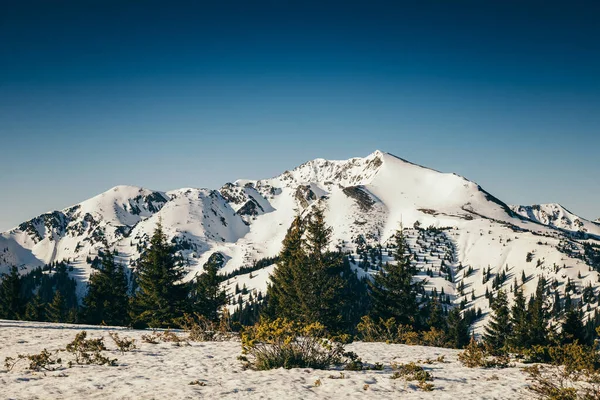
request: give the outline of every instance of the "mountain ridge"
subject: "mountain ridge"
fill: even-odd
[[[118,251],[119,261],[134,268],[159,219],[168,238],[188,264],[188,280],[196,275],[212,254],[220,253],[225,261],[219,273],[234,276],[223,284],[231,296],[235,285],[246,285],[250,294],[265,293],[274,264],[249,274],[236,274],[239,269],[261,259],[277,255],[288,227],[296,215],[305,215],[316,206],[324,209],[326,221],[333,229],[333,247],[340,248],[353,258],[352,266],[360,276],[370,276],[377,270],[359,261],[368,250],[385,244],[400,226],[406,228],[410,244],[414,249],[420,277],[428,279],[428,289],[445,290],[456,304],[466,297],[457,291],[459,280],[472,287],[474,300],[466,302],[470,306],[488,309],[482,275],[485,268],[489,267],[498,274],[508,267],[516,277],[523,273],[533,277],[546,276],[561,282],[568,278],[581,283],[598,285],[597,271],[591,272],[583,244],[590,241],[600,244],[592,234],[582,238],[583,232],[551,224],[562,219],[543,220],[541,213],[529,215],[532,206],[509,206],[476,183],[456,174],[440,172],[377,150],[367,156],[341,160],[314,159],[272,178],[258,180],[242,179],[227,183],[218,189],[185,188],[162,192],[134,186],[120,185],[73,206],[40,215],[0,235],[0,271],[15,264],[24,272],[51,262],[67,260],[78,280],[80,296],[85,292],[87,278],[92,271],[90,262],[102,247],[109,246]],[[562,207],[560,216],[568,216],[570,221],[584,221]],[[472,276],[460,277],[466,264],[474,269]],[[527,293],[535,289],[533,278],[526,286]],[[588,232],[592,227],[600,229],[597,224],[587,221]],[[530,252],[537,263],[526,262]],[[554,215],[547,208],[544,215]]]

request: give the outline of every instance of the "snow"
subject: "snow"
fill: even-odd
[[[549,204],[544,204],[528,206],[510,206],[513,211],[525,217],[543,224],[574,232],[585,232],[596,236],[600,238],[600,228],[597,224],[580,217],[574,214],[559,204],[553,203]]]
[[[35,354],[45,348],[50,351],[65,347],[80,330],[86,330],[89,338],[104,337],[110,358],[118,358],[117,366],[77,366],[44,373],[27,371],[22,362],[11,372],[0,370],[1,397],[24,399],[57,398],[71,399],[88,398],[117,399],[160,398],[181,399],[193,398],[226,399],[322,399],[326,398],[419,399],[530,399],[526,378],[519,366],[502,369],[467,369],[457,361],[457,350],[421,346],[391,345],[380,343],[354,343],[347,346],[347,350],[355,352],[367,363],[384,363],[384,371],[354,371],[302,369],[259,371],[243,370],[241,362],[237,358],[240,354],[240,342],[191,342],[189,346],[178,347],[171,343],[150,344],[141,342],[141,335],[148,332],[125,329],[0,320],[0,360],[21,353]],[[389,366],[393,363],[416,362],[433,375],[434,391],[424,392],[416,388],[416,382],[407,382],[402,379],[390,379],[392,372]],[[107,334],[117,330],[120,336],[134,338],[139,349],[121,354]],[[422,363],[428,359],[435,360],[444,355],[445,362]],[[205,386],[189,385],[194,381],[204,382]],[[314,386],[317,380],[321,380],[321,386]]]
[[[435,272],[427,288],[452,294],[453,305],[465,299],[454,289],[464,279],[467,306],[483,309],[484,319],[474,326],[478,333],[487,319],[488,303],[484,296],[483,269],[490,267],[492,274],[508,269],[504,290],[509,292],[514,279],[524,272],[529,279],[525,285],[525,296],[532,295],[540,275],[558,282],[562,294],[568,277],[581,290],[589,281],[599,291],[598,273],[591,270],[581,256],[584,241],[600,244],[600,225],[576,216],[559,205],[545,205],[537,207],[509,206],[489,194],[477,184],[455,174],[440,172],[414,164],[385,152],[376,151],[366,157],[332,161],[321,159],[312,160],[272,178],[260,180],[245,179],[225,184],[220,190],[189,188],[160,192],[133,186],[119,186],[65,210],[43,215],[0,235],[0,273],[15,264],[25,271],[48,262],[68,260],[82,296],[91,268],[86,257],[94,258],[105,241],[119,252],[118,260],[127,265],[135,264],[140,255],[139,248],[146,244],[160,220],[168,239],[179,243],[189,266],[188,280],[202,272],[203,265],[214,252],[222,253],[226,261],[220,273],[228,274],[263,258],[278,255],[286,232],[295,216],[304,215],[317,206],[324,208],[326,221],[333,229],[332,248],[337,245],[357,258],[357,239],[362,238],[371,246],[384,245],[399,227],[412,228],[417,221],[424,228],[431,226],[448,228],[438,239],[453,252],[454,258],[450,266],[456,278],[453,283],[437,276],[442,259],[436,254],[436,242],[420,245],[411,240],[412,249],[420,258],[432,261],[418,263],[423,278],[427,267]],[[245,284],[256,293],[265,291],[274,266],[263,270],[231,278],[223,286],[234,299],[233,287]],[[473,268],[474,272],[466,278],[458,269],[460,265]],[[573,250],[570,254],[558,250],[559,243]],[[530,251],[535,257],[531,263],[524,261]],[[361,274],[373,274],[374,270],[366,271],[354,265]],[[476,295],[475,301],[471,300],[471,290]],[[416,237],[416,230],[408,233]]]

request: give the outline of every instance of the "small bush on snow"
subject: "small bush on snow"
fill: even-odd
[[[292,368],[306,368],[325,369],[332,365],[341,363],[344,350],[343,344],[327,339],[323,325],[316,323],[305,325],[284,319],[277,319],[273,321],[263,320],[255,325],[247,328],[241,333],[242,347],[242,359],[247,367],[259,370],[267,370],[282,367],[287,369]]]

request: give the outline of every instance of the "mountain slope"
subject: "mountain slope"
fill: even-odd
[[[589,221],[574,214],[559,204],[553,203],[548,204],[544,204],[528,206],[511,206],[511,209],[516,213],[539,223],[568,231],[586,233],[600,237],[600,226],[592,221]]]
[[[455,174],[443,173],[411,163],[387,153],[376,151],[366,157],[332,161],[321,159],[312,160],[273,178],[258,180],[240,180],[223,185],[219,190],[203,189],[185,189],[163,192],[128,186],[119,186],[84,202],[60,211],[44,214],[0,235],[0,271],[14,264],[25,270],[55,261],[68,260],[83,295],[91,267],[90,262],[105,244],[118,251],[120,261],[133,267],[156,226],[161,220],[165,232],[189,265],[188,279],[201,272],[203,265],[215,251],[223,256],[224,264],[220,272],[231,276],[224,284],[232,299],[238,299],[233,288],[246,286],[248,293],[242,296],[243,301],[265,291],[273,265],[251,273],[236,272],[239,268],[252,265],[255,261],[277,255],[286,232],[295,215],[304,215],[317,206],[324,208],[326,221],[334,230],[332,247],[337,246],[352,256],[354,269],[362,276],[375,274],[377,261],[370,256],[380,244],[383,248],[383,262],[388,261],[387,240],[403,225],[420,272],[419,279],[427,279],[427,289],[446,292],[453,303],[488,310],[489,303],[484,293],[491,288],[491,282],[483,283],[484,269],[489,267],[493,276],[507,273],[508,279],[502,286],[509,292],[514,279],[525,274],[528,278],[524,286],[527,296],[533,292],[540,276],[555,282],[559,290],[569,278],[579,290],[571,298],[577,299],[581,288],[590,283],[598,289],[598,273],[590,269],[592,260],[583,243],[600,243],[594,235],[587,238],[571,235],[572,227],[580,227],[592,234],[600,233],[600,226],[576,217],[563,208],[508,206],[475,183]],[[463,270],[469,265],[474,271],[467,276]],[[460,293],[457,286],[465,284],[466,292]]]

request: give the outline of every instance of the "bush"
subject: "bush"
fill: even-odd
[[[18,354],[16,359],[12,357],[5,357],[5,367],[7,371],[11,371],[18,362],[22,360],[28,360],[29,362],[28,369],[39,372],[43,370],[46,371],[51,371],[55,370],[59,368],[59,366],[54,367],[54,365],[60,364],[63,361],[59,358],[55,358],[52,353],[51,353],[45,349],[40,353],[31,355]]]
[[[509,365],[510,359],[507,354],[493,355],[492,349],[485,345],[478,343],[473,338],[463,352],[459,353],[458,358],[462,364],[470,368],[480,367],[487,368],[491,368],[496,367],[501,368],[505,368]]]
[[[332,365],[341,363],[344,349],[342,344],[327,339],[323,325],[316,323],[306,325],[280,318],[273,321],[262,320],[255,325],[244,329],[241,334],[242,346],[242,359],[247,367],[259,370],[267,370],[282,367],[287,369],[292,368],[308,368],[325,369]]]
[[[419,344],[420,342],[418,334],[412,330],[412,327],[406,325],[398,324],[394,318],[390,318],[387,320],[380,319],[378,324],[368,316],[363,316],[360,323],[356,326],[359,333],[359,337],[362,341],[369,342],[403,343],[408,344]]]
[[[528,388],[541,399],[563,399],[567,400],[586,399],[600,399],[600,386],[599,357],[594,348],[580,345],[576,342],[562,346],[547,347],[546,351],[550,360],[550,365],[535,365],[524,370],[529,374],[529,380],[533,383]]]
[[[109,332],[109,335],[114,342],[121,353],[122,355],[125,352],[131,351],[137,348],[135,344],[135,339],[127,338],[128,337],[120,338],[117,332]]]
[[[198,342],[211,341],[219,341],[230,340],[238,335],[234,334],[230,327],[229,315],[225,312],[219,323],[216,323],[199,314],[189,315],[191,314],[186,314],[183,318],[181,324],[183,328],[188,334],[188,340]]]
[[[107,365],[116,366],[116,359],[110,359],[102,355],[102,351],[108,350],[107,349],[104,344],[104,338],[90,339],[86,339],[87,335],[87,332],[83,331],[78,333],[72,342],[67,345],[65,350],[75,356],[75,360],[77,364],[86,364]],[[73,362],[69,362],[69,366],[71,366]]]

